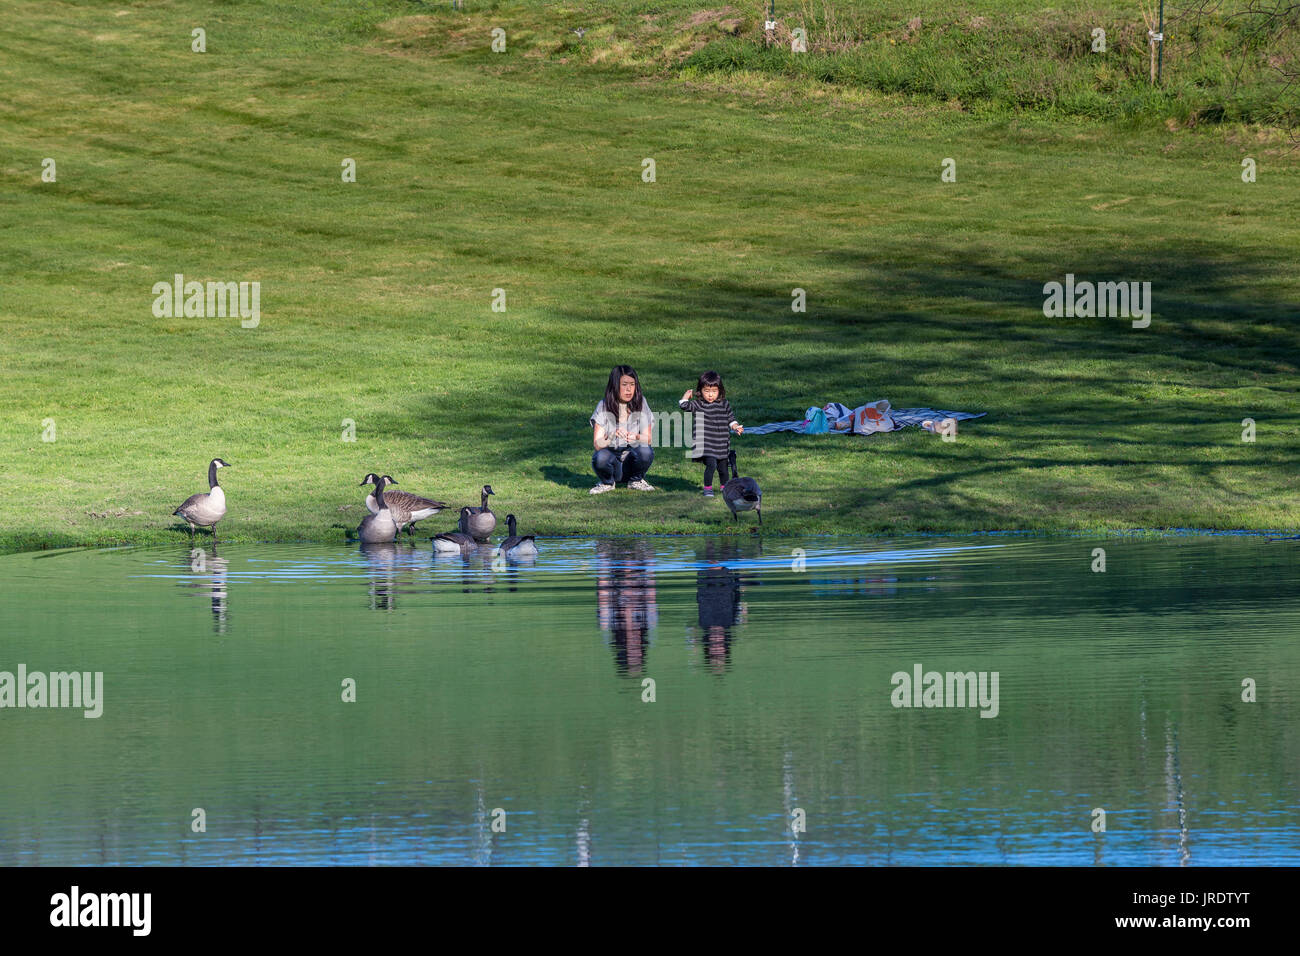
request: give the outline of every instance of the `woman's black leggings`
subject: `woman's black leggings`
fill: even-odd
[[[729,461],[727,457],[719,458],[711,456],[703,456],[702,460],[705,466],[703,481],[704,486],[712,486],[715,467],[721,484],[725,485],[729,477]]]

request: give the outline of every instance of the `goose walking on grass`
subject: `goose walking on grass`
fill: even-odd
[[[375,499],[379,509],[377,513],[365,515],[358,529],[358,535],[362,543],[369,544],[394,542],[397,534],[398,527],[393,515],[385,500],[384,488],[388,481],[387,477],[379,477],[376,484]]]
[[[504,539],[497,550],[499,554],[511,558],[536,556],[538,552],[534,535],[519,536],[516,532],[516,517],[512,514],[507,515],[508,537]]]
[[[739,476],[736,463],[736,453],[733,448],[729,453],[728,458],[733,476],[723,487],[722,492],[723,498],[733,515],[733,521],[738,521],[737,512],[742,511],[755,510],[758,515],[758,523],[762,524],[761,509],[762,492],[758,482],[753,478]]]
[[[460,511],[457,531],[437,534],[433,539],[433,548],[436,553],[459,553],[477,547],[477,543],[471,534],[467,531],[469,516],[471,509],[463,506]]]
[[[183,518],[188,523],[192,538],[196,527],[210,527],[215,541],[215,526],[227,512],[224,490],[219,486],[217,478],[217,469],[230,466],[223,459],[216,458],[210,461],[208,473],[210,490],[206,493],[196,493],[185,500],[172,514]]]
[[[429,499],[406,491],[399,490],[386,492],[385,499],[399,530],[406,529],[408,533],[413,536],[416,522],[435,515],[447,507],[446,503]],[[367,494],[365,502],[367,508],[371,514],[377,514],[379,510],[374,494]],[[379,476],[371,473],[366,475],[361,484],[362,486],[378,484]],[[388,485],[398,484],[390,475],[382,476]]]
[[[486,542],[496,526],[496,517],[488,505],[488,496],[495,494],[490,485],[484,485],[481,490],[481,508],[469,508],[468,531],[478,542]]]

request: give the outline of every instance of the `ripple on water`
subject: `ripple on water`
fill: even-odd
[[[1295,723],[1300,669],[1295,545],[1263,539],[743,538],[544,539],[536,561],[494,563],[492,552],[445,558],[419,546],[217,545],[72,550],[0,557],[0,626],[6,636],[0,668],[101,670],[105,676],[104,717],[88,721],[72,710],[5,712],[0,722],[0,863],[766,863],[1300,863]],[[895,675],[924,672],[999,674],[997,717],[973,707],[895,707]],[[1123,839],[1094,839],[1089,813],[1100,805],[1123,813]],[[200,805],[222,821],[205,836],[190,833],[187,814]],[[795,841],[788,828],[795,807],[807,813],[809,832]],[[491,828],[497,809],[511,820],[505,835]],[[1258,703],[1242,700],[1250,680]]]

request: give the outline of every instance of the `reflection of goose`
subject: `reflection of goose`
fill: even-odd
[[[375,497],[380,510],[376,513],[367,515],[362,521],[358,529],[358,535],[363,543],[375,543],[394,542],[397,532],[397,524],[385,501],[384,488],[387,482],[386,477],[380,477],[376,485]]]
[[[510,513],[507,517],[508,536],[501,544],[498,549],[499,553],[508,557],[532,557],[538,554],[534,535],[520,536],[516,534],[516,517]]]
[[[416,522],[437,514],[446,507],[446,503],[433,500],[401,490],[386,492],[385,500],[400,531],[404,526],[409,534],[413,534]],[[368,494],[365,501],[367,509],[373,514],[378,513],[379,507],[373,494]],[[378,484],[378,476],[370,472],[362,481],[362,486]],[[398,484],[391,476],[385,475],[384,479],[388,485]]]
[[[762,524],[761,511],[762,492],[757,481],[750,477],[740,477],[736,466],[736,453],[733,448],[728,456],[733,476],[723,487],[723,498],[733,515],[733,521],[737,521],[737,511],[757,510],[758,522]]]
[[[197,493],[186,499],[173,513],[188,522],[192,536],[196,526],[211,527],[215,539],[215,525],[227,513],[225,495],[217,480],[217,469],[230,466],[219,457],[210,461],[208,476],[210,489],[208,493]]]
[[[381,542],[362,542],[360,550],[365,557],[372,570],[390,570],[396,565],[401,546],[394,542],[383,541]]]
[[[467,509],[469,514],[467,530],[478,542],[486,542],[496,526],[496,518],[488,504],[488,496],[495,494],[490,485],[483,485],[481,492],[481,507]]]
[[[210,553],[198,548],[192,548],[189,554],[190,559],[189,568],[196,578],[185,582],[185,586],[196,589],[200,595],[209,597],[213,623],[214,633],[223,634],[227,631],[227,582],[228,560],[218,556],[215,540]]]
[[[437,534],[433,539],[433,547],[435,552],[442,553],[461,553],[466,550],[476,548],[478,543],[467,531],[469,516],[471,509],[464,506],[460,511],[457,531]]]
[[[362,542],[360,550],[369,565],[371,574],[369,590],[371,610],[393,610],[395,606],[394,570],[399,553],[399,544],[387,541],[370,543]]]

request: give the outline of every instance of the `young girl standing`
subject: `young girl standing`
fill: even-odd
[[[743,427],[736,420],[731,407],[725,396],[725,388],[718,373],[711,370],[700,375],[695,390],[687,389],[679,403],[679,408],[694,413],[695,431],[692,457],[702,460],[705,466],[703,481],[703,496],[714,497],[713,477],[716,468],[721,482],[724,486],[729,478],[728,457],[730,450],[730,431],[743,434]],[[691,398],[696,389],[699,393],[699,399]]]

